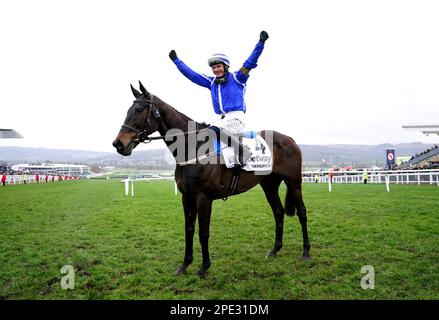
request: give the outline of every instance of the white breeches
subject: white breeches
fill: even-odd
[[[238,134],[244,131],[245,127],[245,116],[244,112],[240,111],[230,111],[232,112],[225,113],[223,118],[211,124],[214,126],[227,131],[231,134]]]

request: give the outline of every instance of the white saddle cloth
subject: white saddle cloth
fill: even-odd
[[[272,155],[269,147],[265,140],[259,135],[257,135],[256,138],[242,138],[242,143],[249,148],[251,152],[251,156],[247,162],[242,169],[246,171],[271,172],[272,168]],[[233,147],[229,147],[223,142],[221,142],[222,156],[223,154],[224,161],[227,168],[232,168],[236,163],[235,151]]]

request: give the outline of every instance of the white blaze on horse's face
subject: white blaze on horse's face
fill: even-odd
[[[224,66],[222,63],[218,63],[220,64],[215,64],[211,66],[212,70],[212,71],[216,77],[222,77],[224,74],[225,73]]]

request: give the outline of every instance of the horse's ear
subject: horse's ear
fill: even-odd
[[[137,98],[142,95],[141,94],[138,90],[137,90],[130,84],[132,92],[136,99]]]
[[[139,79],[139,86],[141,91],[145,97],[150,94],[148,92],[143,85]]]

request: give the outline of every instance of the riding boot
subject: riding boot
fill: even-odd
[[[241,166],[245,165],[248,160],[251,156],[251,150],[240,141],[239,137],[230,133],[226,130],[222,129],[221,132],[221,140],[227,144],[229,144],[229,138],[231,142],[231,145],[234,149],[237,163]]]
[[[238,146],[239,146],[237,154],[237,160],[240,165],[243,166],[245,165],[251,156],[251,150],[240,141],[242,140],[238,138],[240,137],[235,137],[237,141]]]

